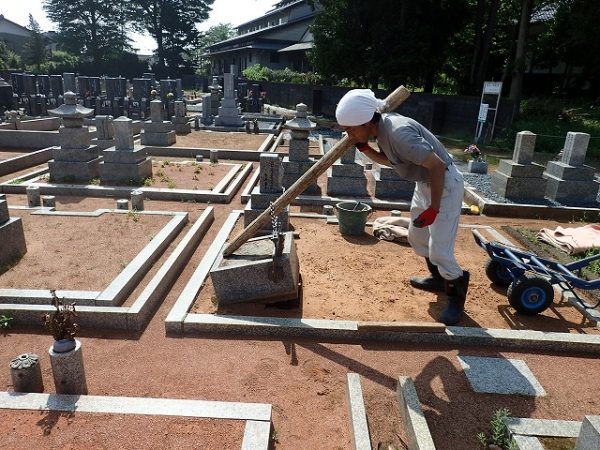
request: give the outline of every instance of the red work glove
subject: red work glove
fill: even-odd
[[[422,228],[431,225],[435,220],[439,212],[438,210],[429,207],[422,213],[413,221],[413,225],[418,228]]]
[[[355,145],[357,149],[361,152],[363,152],[369,149],[374,150],[369,146],[368,142],[364,142],[360,143],[356,143]]]

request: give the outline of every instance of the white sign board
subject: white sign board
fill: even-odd
[[[481,122],[486,122],[489,108],[489,104],[483,103],[480,106],[478,117],[478,121]]]
[[[502,82],[493,82],[485,81],[484,84],[483,90],[483,94],[494,94],[499,95],[501,94],[502,86]]]

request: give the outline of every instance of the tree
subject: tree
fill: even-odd
[[[23,57],[26,64],[34,65],[37,71],[39,71],[41,66],[47,59],[46,44],[46,40],[37,21],[29,13],[29,24],[30,36],[24,46],[23,51]]]
[[[138,31],[147,32],[153,37],[157,44],[157,52],[158,63],[156,68],[159,76],[165,76],[167,66],[172,74],[179,73],[180,69],[190,65],[189,61],[185,57],[198,41],[199,33],[195,25],[207,19],[210,7],[215,0],[131,0],[128,4],[130,8],[130,14],[137,18],[132,24]]]
[[[195,60],[197,68],[196,72],[200,74],[210,75],[210,59],[201,56],[207,52],[208,47],[216,43],[229,39],[235,35],[235,30],[231,23],[221,23],[211,27],[199,37],[197,47],[195,51]]]
[[[514,101],[518,112],[522,94],[526,57],[528,32],[533,5],[533,0],[522,0],[521,9],[521,14],[519,22],[519,29],[516,48],[509,98]]]
[[[390,88],[400,83],[424,87],[426,92],[431,92],[451,49],[452,37],[461,32],[467,22],[468,0],[425,0],[417,2],[408,0],[389,1],[377,0],[366,2],[359,0],[319,0],[322,7],[311,28],[314,38],[314,48],[311,54],[312,63],[321,74],[336,81],[346,79],[357,84],[376,87],[381,83]]]
[[[23,68],[23,64],[20,56],[15,53],[8,48],[4,42],[0,40],[0,70],[13,69],[19,69]]]
[[[44,0],[44,7],[49,19],[58,24],[58,39],[62,49],[74,54],[80,54],[85,58],[93,62],[105,61],[118,54],[129,49],[129,41],[124,32],[127,10],[123,1],[119,0]]]

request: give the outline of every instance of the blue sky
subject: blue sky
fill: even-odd
[[[198,26],[201,31],[219,23],[230,23],[235,26],[261,16],[273,6],[279,0],[215,0],[213,4],[209,19]],[[46,18],[42,0],[18,0],[18,7],[15,7],[16,0],[0,0],[0,13],[10,20],[24,26],[28,25],[30,12],[44,31],[54,29],[53,24]],[[156,47],[153,40],[147,36],[132,33],[135,47],[139,48],[139,53],[145,54],[150,52]]]

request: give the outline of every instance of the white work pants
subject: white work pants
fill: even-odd
[[[429,227],[417,228],[412,225],[412,221],[431,205],[431,198],[430,183],[417,181],[411,204],[411,222],[408,233],[408,240],[417,255],[429,258],[432,263],[436,265],[442,277],[447,280],[454,280],[464,273],[455,259],[454,250],[464,192],[464,181],[462,175],[452,163],[445,172],[444,186],[439,213],[433,223]]]

